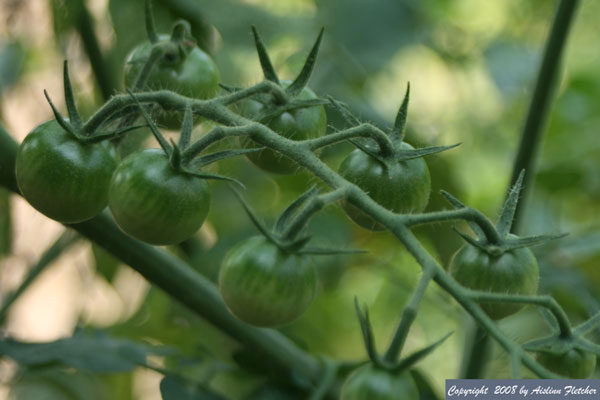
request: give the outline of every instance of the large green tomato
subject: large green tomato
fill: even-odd
[[[383,164],[360,149],[356,149],[345,158],[339,168],[340,175],[350,182],[355,184],[368,194],[372,199],[385,208],[396,213],[417,213],[424,210],[428,202],[431,189],[431,182],[429,172],[426,163],[422,157],[405,161],[392,162],[387,172]],[[366,229],[373,230],[384,230],[383,226],[375,221],[361,210],[349,203],[344,203],[343,207],[348,216],[359,225]],[[414,148],[410,145],[403,142],[400,148],[406,150]]]
[[[216,95],[220,78],[218,68],[208,54],[204,52],[194,44],[190,44],[191,48],[184,57],[179,54],[167,54],[157,61],[149,75],[146,87],[152,90],[169,90],[185,96],[200,99],[209,99]],[[135,47],[127,58],[124,73],[125,85],[128,89],[133,87],[137,78],[150,54],[152,45],[149,41]],[[171,129],[179,129],[183,120],[183,112],[159,112],[156,119],[159,124]],[[168,36],[161,35],[160,40],[166,41],[170,40]]]
[[[579,349],[573,348],[561,354],[538,353],[537,360],[540,364],[549,370],[567,378],[578,379],[585,379],[590,377],[595,370],[596,364],[596,354],[585,352]]]
[[[108,143],[84,144],[62,128],[55,120],[50,120],[34,128],[20,145],[16,160],[16,177],[18,185],[25,199],[36,209],[50,218],[65,223],[76,223],[92,218],[103,210],[108,202],[108,189],[111,177],[117,165],[116,150]]]
[[[264,237],[256,236],[242,242],[230,250],[225,257],[220,271],[219,282],[219,289],[228,308],[239,319],[250,324],[260,326],[278,326],[291,322],[302,314],[312,302],[317,290],[317,274],[309,256],[286,252]]]
[[[419,393],[415,382],[408,370],[404,370],[394,373],[377,367],[372,364],[367,364],[354,372],[349,376],[343,385],[340,400],[419,400]]]
[[[110,184],[109,195],[109,207],[118,226],[126,233],[133,237],[151,244],[158,245],[176,244],[190,237],[200,228],[208,214],[210,202],[210,194],[206,180],[173,169],[166,154],[161,149],[147,149],[129,155],[115,171]]]
[[[529,248],[522,248],[506,251],[496,257],[469,244],[465,244],[452,258],[449,269],[452,276],[460,283],[466,287],[471,289],[493,293],[524,295],[533,295],[537,293],[539,278],[538,264],[536,258]],[[523,308],[523,304],[494,302],[483,302],[480,307],[493,319],[498,320],[515,313]]]
[[[327,124],[325,111],[323,105],[297,109],[283,113],[278,116],[264,122],[270,129],[284,137],[296,141],[316,138],[325,135]],[[247,158],[255,165],[266,171],[281,174],[290,174],[298,170],[298,163],[270,149],[266,149],[259,152],[248,154]],[[253,100],[247,100],[242,103],[240,113],[250,119],[255,119],[260,113],[265,111],[265,105]],[[313,91],[305,87],[295,99],[300,100],[308,100],[318,98]],[[248,148],[257,147],[257,143],[245,137],[240,140],[242,147]],[[283,87],[288,87],[291,81],[281,81]]]

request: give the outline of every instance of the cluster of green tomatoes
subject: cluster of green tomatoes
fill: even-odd
[[[206,180],[209,176],[181,163],[178,156],[190,143],[179,144],[181,148],[161,143],[162,149],[146,149],[131,154],[120,162],[111,140],[90,140],[79,134],[83,125],[76,112],[71,96],[66,92],[69,120],[60,116],[33,129],[20,146],[16,162],[16,178],[22,194],[33,207],[52,219],[69,224],[90,220],[108,206],[118,226],[130,236],[154,245],[176,244],[190,237],[201,227],[209,212],[210,194]],[[232,313],[245,322],[259,326],[279,326],[294,320],[307,309],[317,290],[317,278],[313,263],[302,243],[285,242],[277,229],[272,233],[254,237],[240,243],[226,255],[221,270],[219,284],[225,302]],[[408,92],[390,135],[392,150],[370,145],[360,145],[344,159],[338,171],[341,176],[361,189],[384,208],[399,214],[420,213],[426,208],[430,194],[430,176],[423,154],[402,140],[408,99]],[[217,95],[219,88],[219,72],[211,58],[186,37],[175,35],[160,36],[135,48],[130,54],[125,67],[125,86],[133,90],[166,90],[195,99],[209,99]],[[538,269],[536,259],[527,247],[509,247],[494,253],[485,241],[468,243],[456,253],[449,268],[455,279],[468,288],[489,292],[527,295],[537,293]],[[238,110],[242,116],[259,121],[278,134],[295,141],[319,138],[326,134],[326,115],[323,105],[297,108],[265,119],[258,118],[268,109],[280,105],[274,96],[264,95],[242,101]],[[396,377],[371,365],[354,374],[345,386],[345,399],[393,398],[375,391],[385,385],[393,396],[408,392],[407,398],[417,398],[417,391],[408,373],[402,372]],[[269,148],[261,148],[249,138],[241,137],[239,143],[249,160],[264,171],[280,174],[293,174],[299,167],[296,162]],[[258,36],[254,30],[257,47],[266,78],[276,83],[295,100],[310,100],[318,97],[306,85],[314,56],[295,81],[280,81],[274,72]],[[563,355],[544,355],[538,359],[551,370],[579,377],[588,376],[596,363],[586,354],[574,350]],[[385,228],[349,201],[341,204],[350,218],[363,228],[375,231]],[[483,308],[492,319],[500,319],[519,311],[520,304],[482,303]],[[153,116],[159,125],[172,129],[181,127],[183,110],[154,112]],[[166,49],[149,71],[145,69],[157,43],[165,43]],[[575,363],[575,375],[564,369],[565,363]],[[510,242],[508,231],[502,239]],[[145,74],[144,82],[140,85],[140,76]]]

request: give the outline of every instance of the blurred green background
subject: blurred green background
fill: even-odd
[[[326,33],[310,86],[319,96],[331,95],[343,101],[364,120],[389,129],[409,80],[412,88],[408,124],[408,141],[420,146],[462,143],[457,149],[427,159],[434,184],[429,210],[447,209],[438,191],[443,188],[495,219],[504,196],[541,53],[555,7],[555,1],[395,0],[166,0],[154,2],[158,30],[166,33],[177,18],[188,18],[199,44],[213,55],[226,85],[250,85],[263,79],[250,32],[251,23],[259,29],[281,78],[295,77],[322,25]],[[253,398],[266,398],[267,390],[277,398],[303,398],[284,395],[285,384],[266,379],[258,358],[157,290],[149,287],[144,280],[93,245],[81,241],[62,254],[16,303],[3,323],[5,332],[23,341],[46,341],[70,336],[76,327],[86,331],[99,329],[112,337],[171,347],[174,355],[153,355],[157,364],[206,383],[206,387],[229,398],[242,399],[256,391]],[[553,293],[575,323],[600,309],[600,140],[600,52],[598,48],[600,2],[583,1],[568,42],[556,99],[537,163],[535,184],[527,198],[522,234],[570,232],[566,238],[534,249],[541,261],[541,292]],[[68,58],[80,109],[88,116],[111,94],[122,90],[122,61],[133,46],[145,39],[142,0],[87,0],[83,9],[81,0],[7,0],[0,7],[0,116],[6,129],[19,141],[37,124],[52,117],[41,91],[46,87],[56,104],[62,104],[62,60]],[[380,351],[387,345],[404,304],[419,277],[419,267],[390,234],[367,232],[349,222],[338,207],[331,207],[314,218],[310,226],[315,243],[358,246],[370,252],[361,256],[323,257],[316,260],[321,279],[320,293],[305,315],[281,331],[312,353],[349,361],[366,359],[352,302],[355,295],[369,306]],[[160,373],[135,367],[119,373],[93,373],[55,367],[23,368],[6,359],[0,362],[0,398],[32,399],[44,392],[44,399],[160,399]],[[439,398],[446,378],[457,377],[469,319],[447,294],[431,286],[407,341],[407,351],[417,349],[454,330],[454,336],[418,366]],[[0,190],[0,288],[4,295],[14,287],[63,228],[33,211],[23,200]],[[221,258],[234,243],[257,232],[224,184],[212,183],[213,204],[208,221],[193,242],[172,250],[215,281]],[[237,177],[246,184],[249,202],[268,223],[315,179],[306,172],[282,177],[265,174],[241,158],[218,163],[218,172]],[[444,264],[461,244],[449,225],[436,225],[416,231],[428,249]],[[528,309],[501,322],[501,327],[521,342],[546,331],[537,311]],[[321,155],[334,169],[352,148],[344,144],[330,147]],[[507,357],[500,349],[494,353],[489,377],[508,377]],[[345,126],[339,115],[328,109],[331,129]],[[207,122],[194,130],[197,137],[211,127]],[[144,133],[129,141],[129,146],[139,145]],[[142,145],[157,147],[150,139]]]

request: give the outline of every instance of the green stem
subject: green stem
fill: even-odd
[[[77,0],[73,7],[76,8],[76,28],[82,40],[84,48],[89,60],[103,98],[106,102],[116,89],[117,85],[114,79],[114,75],[109,63],[102,53],[94,30],[94,22],[83,0]]]
[[[289,240],[293,240],[306,225],[311,217],[317,212],[324,208],[327,205],[340,200],[346,197],[346,190],[342,187],[319,196],[312,198],[300,211],[282,233],[282,238]]]
[[[219,97],[218,102],[224,105],[229,105],[245,99],[257,94],[264,93],[269,93],[273,95],[277,104],[284,104],[288,102],[288,97],[284,89],[280,86],[273,82],[268,80],[265,80],[251,87],[239,90],[235,92]]]
[[[469,327],[466,337],[465,350],[479,354],[476,356],[470,353],[465,352],[461,364],[460,377],[464,379],[480,379],[484,378],[487,361],[492,349],[490,337],[487,331],[478,324],[473,321]]]
[[[383,155],[384,154],[394,154],[394,148],[392,143],[388,136],[383,131],[372,125],[368,124],[363,124],[358,126],[334,133],[315,139],[306,140],[301,143],[309,149],[314,151],[321,148],[354,138],[359,137],[370,138],[376,141]]]
[[[403,309],[401,319],[390,345],[385,355],[385,361],[392,363],[396,362],[407,338],[410,327],[416,318],[419,306],[425,294],[427,288],[430,282],[435,277],[435,269],[431,268],[424,269],[423,274],[409,302]]]
[[[517,155],[513,167],[509,188],[513,186],[522,170],[526,171],[523,184],[525,191],[521,193],[521,198],[525,197],[532,185],[535,170],[534,166],[544,130],[549,114],[558,75],[560,70],[562,54],[564,50],[570,28],[573,21],[575,12],[579,4],[579,0],[560,0],[545,47],[541,64],[538,72],[533,95],[522,131]],[[512,228],[512,232],[518,232],[522,218],[523,198],[517,207]]]
[[[62,252],[76,242],[79,237],[69,230],[65,230],[60,236],[42,255],[38,261],[28,272],[26,276],[17,289],[10,293],[3,299],[1,308],[0,309],[0,324],[3,324],[8,311],[11,306],[40,274],[58,257],[62,254]]]
[[[547,308],[554,316],[560,329],[560,338],[567,338],[572,336],[572,327],[565,312],[552,296],[533,296],[510,294],[493,293],[476,291],[469,291],[469,297],[478,302],[493,302],[516,303],[531,304]]]

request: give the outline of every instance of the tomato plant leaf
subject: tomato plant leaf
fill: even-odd
[[[400,107],[395,120],[394,126],[390,133],[391,139],[398,145],[402,142],[404,134],[408,111],[408,107],[410,94],[410,82],[408,82],[407,87],[403,101]]]
[[[440,192],[443,197],[456,209],[467,208],[462,202],[445,190],[441,190]],[[468,224],[470,228],[471,228],[478,238],[484,238],[486,237],[483,231],[479,226],[479,225],[474,222],[469,221]]]
[[[510,190],[506,200],[501,211],[501,214],[497,224],[497,229],[501,237],[505,237],[509,234],[513,221],[519,198],[519,195],[521,191],[525,170],[522,170],[519,175],[517,180]]]
[[[371,361],[374,362],[379,362],[379,357],[376,351],[375,340],[373,334],[369,316],[368,309],[365,305],[364,310],[364,315],[361,310],[357,299],[355,296],[355,308],[356,312],[359,322],[362,334],[365,347]]]
[[[70,121],[76,130],[78,130],[83,126],[81,119],[77,110],[74,98],[72,86],[69,75],[68,64],[67,60],[64,60],[63,67],[64,92],[65,100]]]
[[[183,151],[188,147],[190,143],[193,126],[193,119],[191,105],[190,103],[187,103],[185,108],[184,117],[179,140],[179,146]]]
[[[145,26],[146,32],[148,39],[151,43],[157,43],[159,39],[156,31],[153,13],[152,2],[151,0],[145,0]]]
[[[456,147],[462,143],[458,143],[453,145],[447,146],[435,146],[423,148],[407,150],[403,150],[399,149],[395,150],[395,157],[397,161],[404,161],[419,158],[430,155],[439,153]]]
[[[447,338],[453,334],[453,332],[450,332],[436,342],[422,349],[415,352],[403,359],[396,365],[393,368],[394,371],[398,371],[409,368],[416,363],[429,354],[444,342]]]
[[[186,385],[180,380],[176,378],[168,376],[165,376],[160,383],[160,391],[163,400],[224,400],[227,398],[202,388],[191,388]]]
[[[257,147],[259,148],[243,149],[229,150],[225,150],[204,155],[200,157],[195,158],[190,164],[194,167],[203,167],[205,166],[221,160],[237,156],[244,155],[261,151],[265,149],[264,147]]]
[[[360,125],[361,121],[351,112],[346,104],[342,102],[336,100],[331,96],[327,96],[328,99],[334,107],[342,116],[348,125],[351,126]]]
[[[313,71],[322,38],[324,32],[324,28],[321,28],[320,32],[311,50],[301,71],[295,80],[286,88],[286,92],[292,97],[297,96],[307,84]]]
[[[596,314],[586,321],[574,328],[574,333],[578,335],[584,335],[588,333],[597,328],[600,324],[600,313],[596,313]]]
[[[125,339],[118,339],[101,332],[96,332],[92,335],[86,335],[82,333],[75,333],[72,337],[51,342],[37,343],[30,343],[22,342],[9,338],[0,339],[0,354],[7,356],[24,366],[32,367],[57,363],[67,366],[94,372],[127,372],[138,366],[147,365],[147,355],[166,355],[174,352],[164,347],[157,347],[144,344]]]
[[[265,79],[280,84],[279,79],[271,62],[270,58],[266,49],[261,39],[255,26],[252,24],[251,29],[254,37],[255,45],[258,55],[261,66]]]
[[[310,198],[318,194],[320,190],[315,184],[306,191],[296,199],[282,212],[277,221],[275,225],[274,232],[282,234],[289,220],[289,219],[300,207],[303,204]]]

